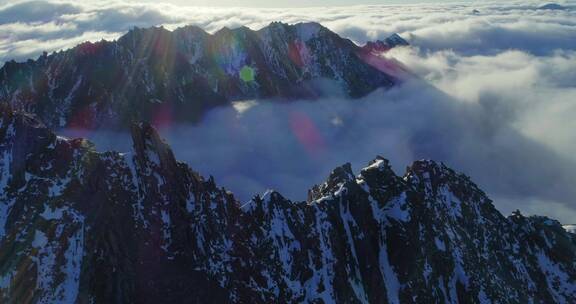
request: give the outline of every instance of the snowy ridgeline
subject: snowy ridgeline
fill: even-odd
[[[85,140],[68,140],[54,135],[31,117],[3,110],[0,119],[0,185],[3,191],[0,200],[0,294],[3,302],[25,298],[37,303],[70,303],[76,301],[94,303],[158,303],[205,302],[288,303],[312,302],[323,303],[458,303],[465,299],[478,303],[576,303],[576,238],[556,221],[543,217],[526,217],[517,212],[507,218],[498,213],[486,195],[467,177],[435,161],[416,161],[400,177],[394,173],[387,160],[378,156],[356,175],[349,164],[333,169],[325,183],[310,188],[307,202],[291,202],[272,190],[242,205],[211,178],[205,179],[175,159],[172,152],[150,125],[140,123],[132,128],[134,151],[129,153],[97,152]]]

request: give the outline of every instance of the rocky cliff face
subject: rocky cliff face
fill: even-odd
[[[3,108],[0,115],[0,294],[3,303],[303,303],[572,303],[576,301],[576,236],[565,231],[558,222],[544,217],[525,217],[518,213],[506,218],[495,209],[490,200],[469,178],[433,161],[416,161],[400,177],[394,173],[385,159],[378,157],[355,175],[348,164],[333,170],[325,183],[312,187],[307,202],[292,202],[272,190],[242,205],[211,178],[205,179],[184,164],[176,161],[170,149],[149,124],[137,124],[132,127],[133,153],[97,152],[87,140],[57,137],[35,118]]]
[[[399,81],[398,71],[403,69],[400,64],[375,55],[334,33],[317,23],[302,23],[294,25],[274,23],[256,32],[245,27],[234,29],[225,28],[211,35],[197,27],[189,26],[170,31],[162,28],[133,29],[116,41],[86,42],[74,48],[20,63],[8,62],[0,70],[0,102],[11,104],[13,108],[37,114],[49,127],[79,127],[88,128],[129,126],[132,121],[146,120],[160,124],[168,120],[185,121],[197,121],[207,109],[239,100],[258,98],[287,99],[320,97],[326,90],[326,80],[330,82],[329,90],[341,90],[345,96],[360,97],[380,87],[390,87]],[[401,38],[393,36],[385,42],[373,44],[380,47],[384,43],[389,47],[401,44]]]

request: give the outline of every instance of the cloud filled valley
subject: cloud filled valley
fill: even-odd
[[[84,40],[114,39],[133,26],[143,27],[161,24],[169,28],[194,23],[212,32],[224,26],[235,27],[243,25],[256,29],[278,19],[284,22],[316,21],[360,44],[398,33],[411,43],[411,47],[394,49],[385,55],[403,62],[423,80],[410,81],[389,91],[378,91],[360,100],[345,100],[337,95],[314,101],[300,101],[288,104],[272,104],[265,100],[244,102],[244,108],[220,108],[209,113],[199,125],[171,126],[161,130],[179,158],[204,175],[214,175],[218,181],[244,200],[271,187],[293,199],[304,199],[308,188],[323,181],[332,168],[349,161],[357,171],[378,154],[390,159],[398,175],[414,160],[425,158],[437,160],[467,174],[484,189],[505,214],[517,208],[529,214],[546,214],[567,223],[576,222],[576,135],[573,131],[576,126],[576,6],[570,2],[562,3],[564,10],[540,10],[541,3],[497,3],[360,6],[324,9],[320,12],[308,9],[255,9],[183,8],[165,4],[128,4],[111,1],[99,5],[35,1],[7,5],[0,10],[0,61],[32,59],[42,52],[70,47]],[[97,133],[66,130],[67,135],[86,135],[94,141],[99,149],[129,150],[126,135],[102,131]]]

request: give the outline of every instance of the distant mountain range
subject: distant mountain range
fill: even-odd
[[[378,88],[388,88],[399,82],[408,71],[398,62],[380,57],[378,53],[407,43],[398,35],[360,47],[317,23],[302,23],[291,25],[276,22],[257,31],[244,27],[233,29],[224,28],[211,35],[197,26],[187,26],[171,31],[158,27],[133,29],[116,41],[87,42],[65,51],[42,55],[37,59],[19,63],[12,61],[6,63],[0,70],[0,102],[10,104],[12,108],[37,114],[49,127],[114,128],[128,127],[133,121],[151,121],[158,125],[168,121],[198,121],[208,109],[228,104],[232,101],[262,98],[288,101],[299,98],[312,99],[320,97],[328,90],[337,90],[350,97],[361,97]],[[326,88],[325,79],[337,85]]]
[[[176,161],[172,152],[149,124],[141,123],[132,126],[133,151],[129,153],[96,152],[92,144],[84,139],[71,140],[57,136],[35,118],[4,107],[0,110],[0,296],[1,303],[576,303],[576,235],[568,232],[555,220],[537,216],[526,217],[517,212],[508,217],[501,216],[490,200],[468,177],[434,161],[415,161],[401,177],[392,171],[386,158],[377,157],[355,175],[349,164],[333,169],[326,182],[309,190],[308,201],[292,202],[273,190],[246,203],[238,202],[231,193],[218,186],[212,178],[205,179],[184,164]]]

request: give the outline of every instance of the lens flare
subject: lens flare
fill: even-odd
[[[255,80],[255,70],[251,67],[246,65],[240,70],[239,75],[240,79],[245,82],[251,82]]]
[[[318,156],[324,152],[325,148],[325,143],[321,134],[316,126],[314,122],[306,113],[293,111],[289,115],[289,120],[291,129],[293,133],[298,141],[308,153],[312,156]]]

